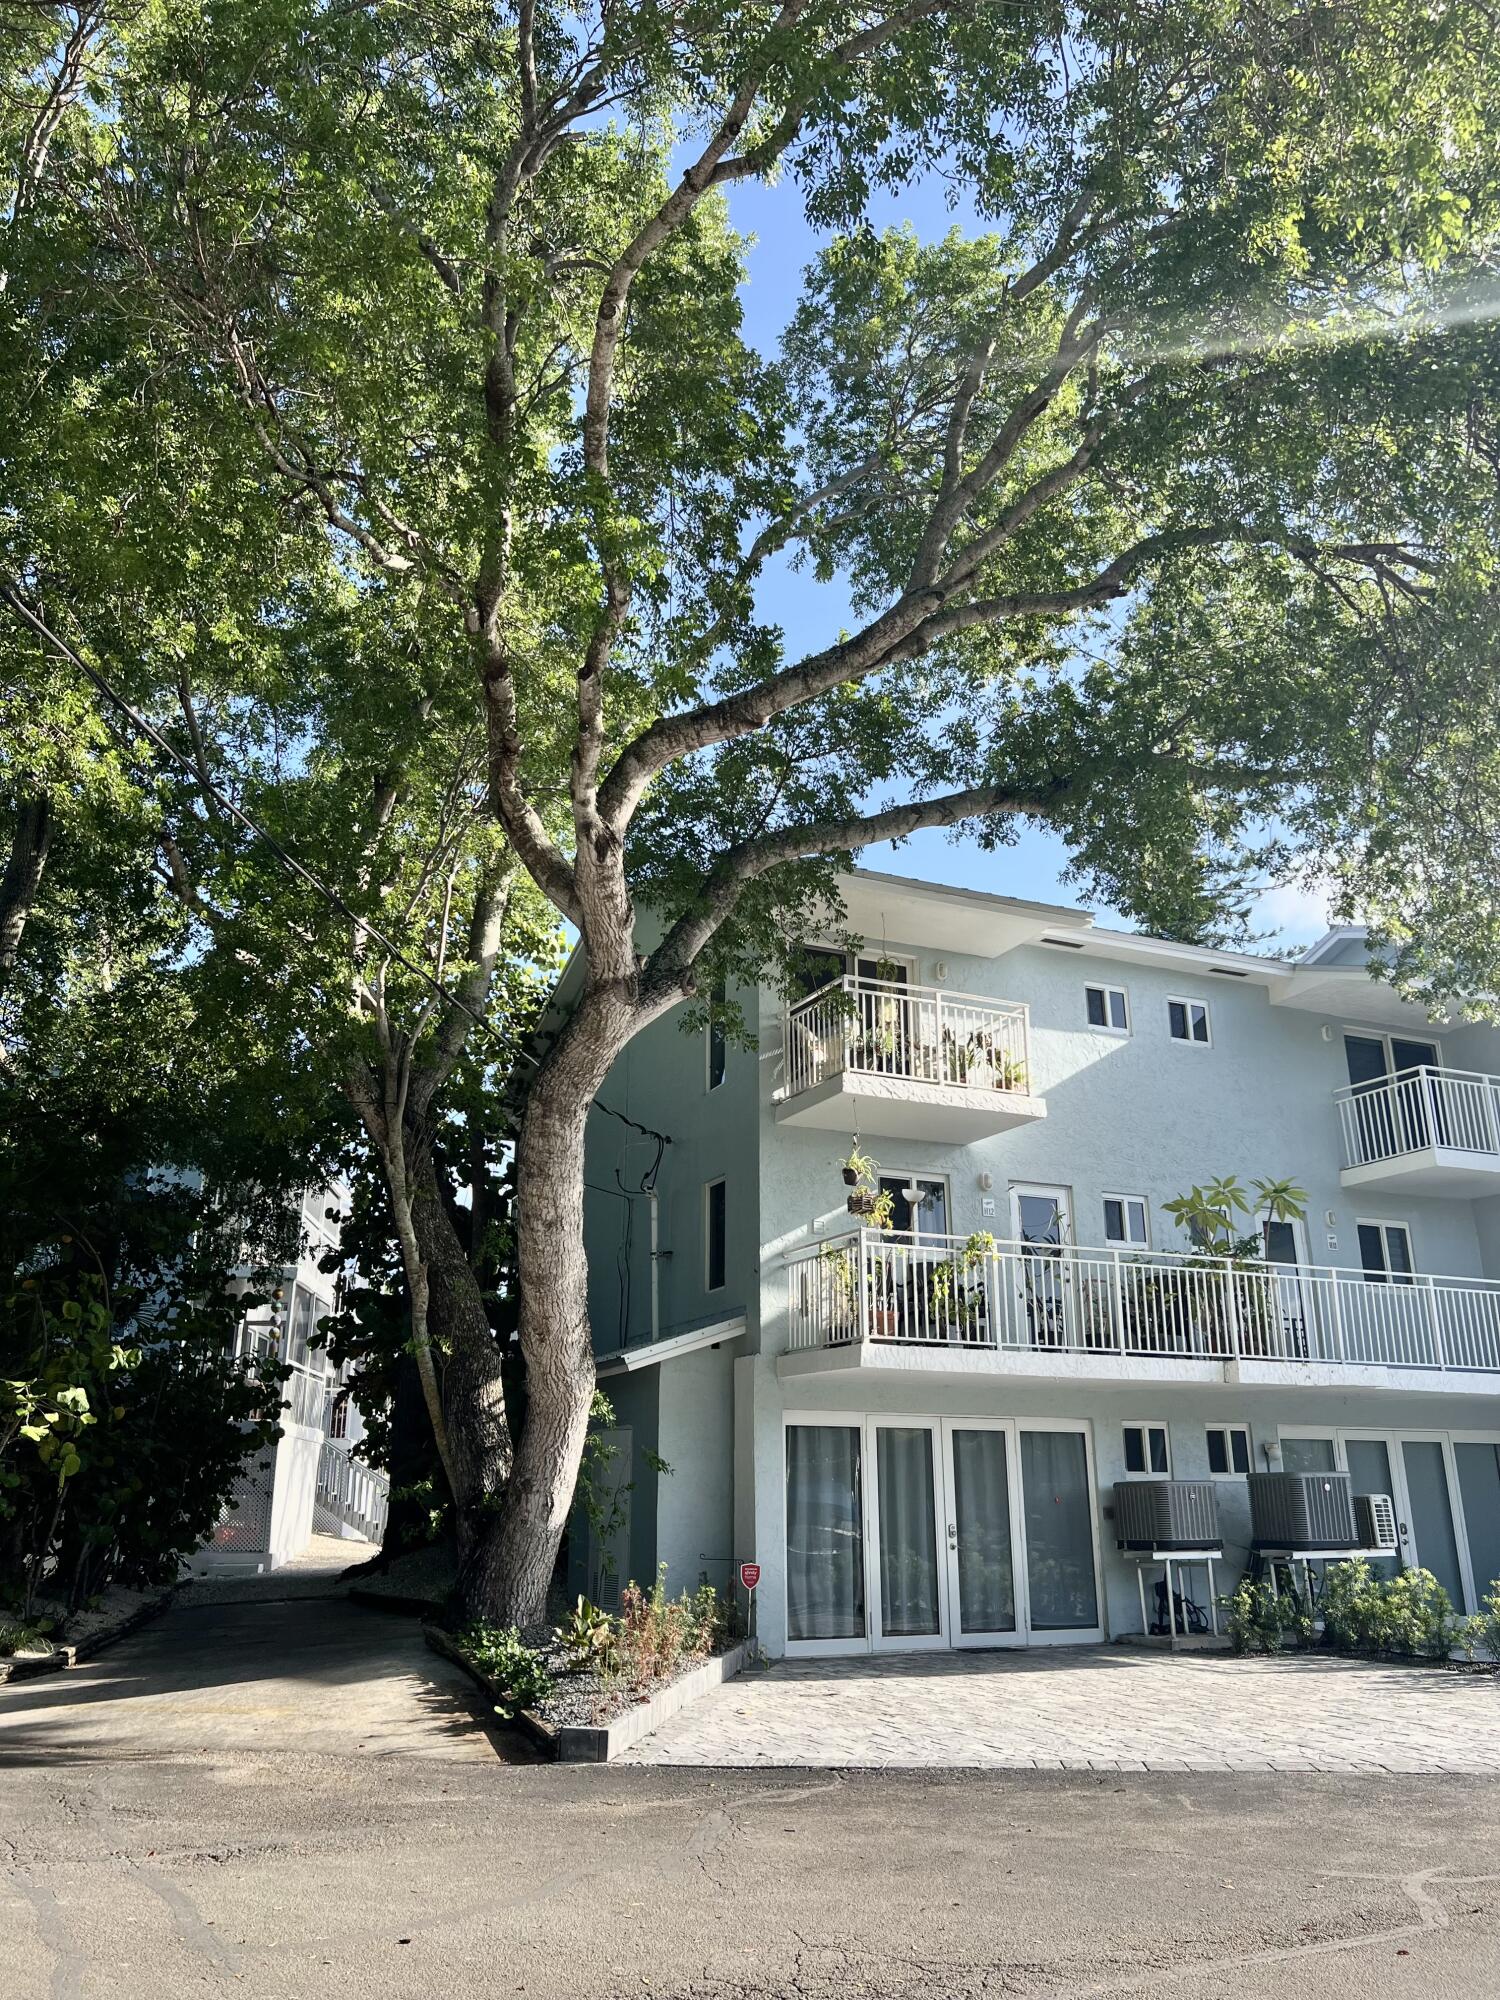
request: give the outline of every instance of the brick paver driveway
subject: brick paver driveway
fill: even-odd
[[[1224,1770],[1446,1772],[1500,1774],[1500,1680],[1431,1668],[1303,1657],[1239,1658],[1205,1653],[1173,1655],[1117,1648],[783,1662],[744,1674],[690,1706],[627,1754],[625,1762],[707,1766],[966,1767],[998,1769]]]

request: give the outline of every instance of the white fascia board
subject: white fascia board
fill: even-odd
[[[1181,970],[1185,974],[1232,978],[1240,982],[1265,986],[1275,993],[1285,988],[1294,976],[1294,965],[1277,958],[1204,947],[1137,934],[1095,928],[1077,940],[1084,955],[1128,962],[1148,962]]]
[[[737,1316],[676,1336],[598,1357],[595,1368],[596,1375],[602,1377],[637,1371],[677,1357],[741,1337],[747,1331],[744,1315]]]

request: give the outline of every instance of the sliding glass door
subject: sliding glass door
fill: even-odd
[[[1018,1472],[1012,1427],[1002,1422],[974,1421],[945,1423],[946,1520],[951,1641],[954,1646],[989,1646],[1018,1643],[1022,1635],[1017,1605],[1015,1527],[1020,1514]]]
[[[877,1479],[878,1614],[875,1626],[875,1646],[905,1650],[944,1645],[947,1590],[940,1566],[936,1484],[938,1425],[934,1422],[875,1423],[874,1430]]]
[[[787,1421],[786,1433],[787,1626],[789,1643],[799,1652],[930,1649],[1086,1641],[1101,1636],[1101,1602],[1092,1461],[1088,1431],[1081,1425],[977,1419],[851,1418]]]

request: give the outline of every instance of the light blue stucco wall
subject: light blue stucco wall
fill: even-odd
[[[703,1034],[684,1036],[671,1016],[636,1039],[606,1080],[602,1101],[672,1136],[658,1176],[661,1212],[661,1332],[664,1337],[744,1312],[744,1339],[668,1361],[635,1377],[623,1398],[674,1470],[670,1477],[639,1469],[631,1564],[643,1574],[665,1558],[672,1590],[691,1587],[703,1569],[722,1583],[715,1557],[757,1557],[765,1567],[759,1630],[772,1652],[783,1644],[784,1413],[796,1411],[1066,1418],[1091,1425],[1101,1509],[1120,1473],[1121,1424],[1138,1419],[1169,1422],[1178,1476],[1206,1472],[1206,1423],[1251,1422],[1257,1447],[1286,1423],[1500,1429],[1500,1399],[1212,1384],[1068,1384],[995,1375],[955,1380],[916,1370],[898,1381],[778,1376],[775,1363],[785,1339],[784,1252],[848,1224],[839,1167],[853,1132],[800,1130],[777,1124],[773,1096],[780,1084],[781,999],[768,991],[740,996],[760,1049],[729,1049],[724,1086],[708,1092]],[[1212,1175],[1289,1177],[1307,1189],[1306,1254],[1312,1263],[1358,1266],[1357,1219],[1405,1221],[1420,1271],[1500,1277],[1500,1195],[1486,1202],[1343,1189],[1334,1091],[1346,1082],[1342,1017],[1275,1006],[1264,986],[1211,974],[1205,966],[1119,960],[1032,944],[988,960],[945,951],[944,987],[1030,1005],[1033,1081],[1048,1106],[1046,1119],[967,1147],[862,1137],[885,1171],[948,1176],[952,1231],[1011,1235],[1008,1190],[1013,1181],[1068,1188],[1077,1243],[1102,1243],[1105,1193],[1144,1196],[1156,1249],[1188,1247],[1160,1204]],[[649,1143],[597,1113],[589,1128],[589,1237],[596,1348],[604,1354],[649,1337],[649,1219],[644,1199],[621,1200],[615,1174],[634,1187],[653,1155]],[[714,1295],[703,1289],[703,1183],[722,1174],[728,1186],[728,1284]],[[1099,1519],[1110,1630],[1129,1631],[1137,1624],[1134,1572],[1112,1552],[1110,1522]],[[1093,982],[1126,987],[1133,1031],[1123,1039],[1088,1027],[1083,988]],[[1500,1070],[1500,1033],[1489,1027],[1453,1029],[1440,1037],[1450,1065]],[[1208,1002],[1214,1041],[1208,1050],[1173,1043],[1166,1027],[1169,995]],[[1243,1536],[1243,1487],[1222,1488],[1228,1556]],[[932,983],[937,954],[887,939],[886,949],[914,959],[917,982]],[[994,1214],[984,1213],[980,1174],[991,1175]],[[628,1248],[624,1313],[618,1271]]]
[[[660,1334],[664,1337],[741,1313],[752,1302],[759,1245],[756,1107],[762,1063],[755,1049],[728,1047],[723,1083],[709,1091],[705,1032],[684,1033],[680,1024],[687,1009],[679,1008],[638,1035],[614,1064],[599,1095],[599,1102],[670,1138],[657,1173],[660,1257]],[[650,1204],[639,1190],[656,1154],[656,1144],[596,1108],[588,1120],[586,1164],[586,1231],[590,1262],[590,1305],[596,1353],[606,1354],[650,1339]],[[705,1271],[705,1186],[721,1176],[726,1182],[726,1284],[710,1292]],[[754,994],[743,997],[754,1029]]]
[[[1105,1192],[1143,1195],[1151,1208],[1152,1247],[1176,1251],[1189,1247],[1160,1204],[1212,1176],[1291,1178],[1307,1190],[1309,1262],[1358,1266],[1357,1219],[1370,1216],[1408,1222],[1419,1269],[1475,1276],[1484,1270],[1472,1201],[1344,1190],[1334,1090],[1347,1082],[1341,1021],[1273,1004],[1263,987],[1198,971],[1166,970],[1037,945],[1021,947],[996,960],[947,958],[947,988],[1030,1004],[1034,1089],[1046,1099],[1046,1119],[962,1148],[873,1138],[861,1142],[888,1173],[907,1169],[950,1176],[952,1230],[960,1236],[984,1227],[1003,1239],[1011,1235],[1007,1194],[1013,1181],[1070,1188],[1077,1243],[1102,1243]],[[844,1206],[838,1169],[851,1135],[778,1126],[770,1093],[779,1079],[768,1062],[761,1095],[762,1203],[766,1238],[785,1247],[809,1239],[814,1220]],[[1132,1032],[1124,1038],[1087,1027],[1084,992],[1086,983],[1122,985],[1130,997]],[[1207,1048],[1178,1044],[1168,1035],[1167,997],[1205,1000],[1210,1006],[1213,1041]],[[780,1310],[780,1276],[773,1270],[763,1307],[769,1327]],[[990,1172],[997,1212],[985,1216],[976,1178]],[[920,983],[931,979],[934,954],[914,951]]]

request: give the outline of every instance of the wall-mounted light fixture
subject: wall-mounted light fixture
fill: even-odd
[[[983,1192],[990,1192],[994,1185],[993,1175],[985,1170],[977,1175],[977,1186]]]

